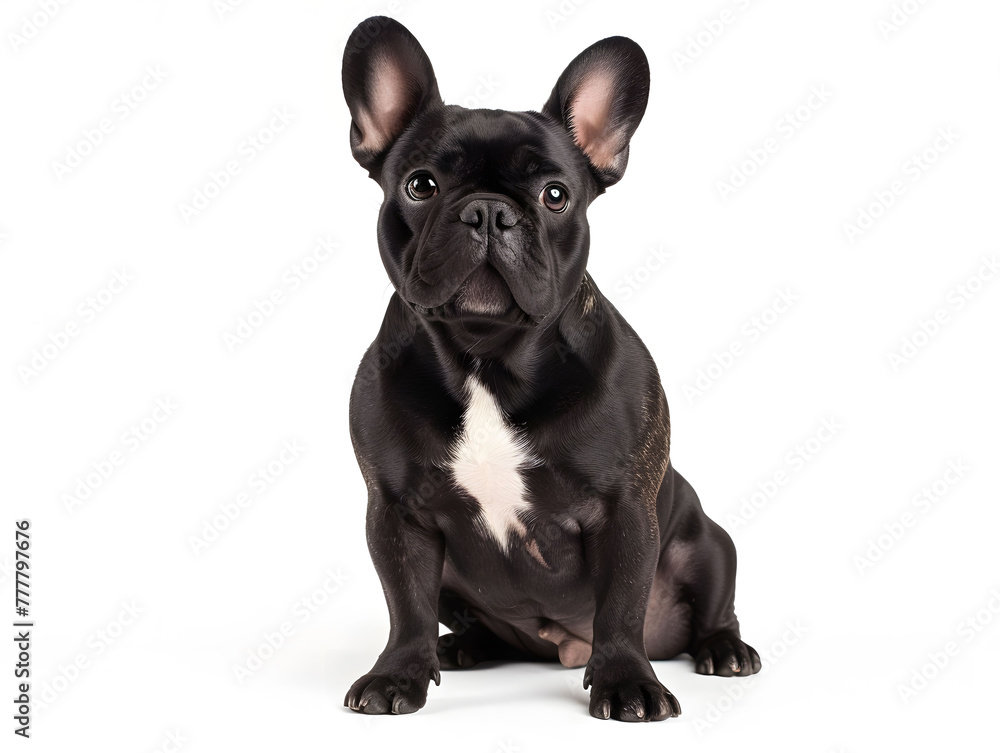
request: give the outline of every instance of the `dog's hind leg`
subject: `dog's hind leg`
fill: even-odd
[[[666,552],[669,577],[678,587],[678,599],[690,607],[690,637],[686,651],[694,657],[696,672],[707,675],[730,676],[746,676],[757,673],[762,668],[758,653],[742,640],[734,606],[736,577],[736,549],[728,533],[705,515],[695,492],[689,483],[671,468],[673,475],[674,507],[684,518],[680,528],[684,529]]]
[[[469,668],[486,661],[539,661],[540,657],[525,650],[515,647],[495,634],[475,613],[464,599],[452,592],[442,588],[439,600],[439,621],[453,632],[438,637],[437,650],[441,670],[448,670]]]

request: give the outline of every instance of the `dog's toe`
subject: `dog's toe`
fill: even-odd
[[[678,716],[681,712],[680,706],[673,694],[656,681],[652,680],[618,684],[604,687],[595,685],[591,698],[590,709],[591,716],[601,719],[612,719],[629,722],[658,721]]]
[[[757,651],[745,643],[736,635],[730,632],[720,632],[703,641],[695,654],[695,668],[697,673],[727,677],[753,675],[761,670],[761,662]]]
[[[343,704],[355,712],[370,714],[399,714],[412,713],[422,708],[426,701],[427,694],[426,683],[415,682],[403,677],[371,673],[361,677],[349,690]]]

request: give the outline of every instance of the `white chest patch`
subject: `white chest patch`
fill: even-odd
[[[523,469],[539,465],[541,461],[532,454],[526,439],[508,422],[494,396],[474,377],[469,377],[466,386],[468,402],[464,413],[462,430],[452,451],[451,472],[456,483],[478,502],[480,509],[478,521],[486,534],[492,536],[506,552],[509,547],[509,535],[512,531],[524,537],[526,530],[517,513],[528,511],[530,507],[522,474]]]

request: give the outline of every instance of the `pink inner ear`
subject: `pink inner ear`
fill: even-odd
[[[601,169],[611,168],[620,149],[616,135],[611,128],[610,117],[614,95],[614,77],[608,73],[597,71],[584,78],[570,100],[570,110],[575,141],[588,157],[593,165]]]
[[[374,60],[370,87],[371,95],[369,108],[359,107],[356,119],[356,123],[362,134],[362,140],[358,148],[375,153],[382,151],[401,131],[410,101],[407,79],[395,60],[384,57]]]

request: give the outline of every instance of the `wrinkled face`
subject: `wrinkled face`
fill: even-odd
[[[454,317],[494,319],[535,323],[557,313],[579,287],[586,267],[589,238],[585,209],[600,190],[585,158],[565,129],[537,113],[471,110],[453,106],[438,108],[426,114],[395,143],[379,175],[386,196],[380,216],[379,245],[388,274],[400,296],[425,316],[441,319]]]
[[[356,27],[347,43],[342,74],[345,96],[351,112],[351,148],[356,159],[382,187],[385,195],[378,226],[379,249],[391,280],[402,300],[425,319],[525,326],[551,321],[576,293],[584,277],[589,245],[586,211],[590,201],[621,178],[627,165],[629,141],[643,115],[648,97],[649,69],[641,47],[622,37],[607,38],[582,52],[562,74],[541,112],[473,110],[443,104],[429,59],[412,34],[392,19],[374,16]]]

